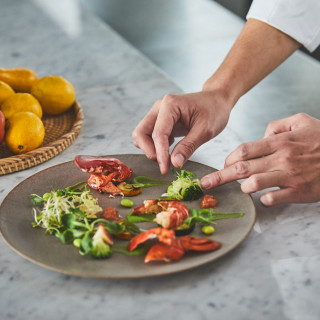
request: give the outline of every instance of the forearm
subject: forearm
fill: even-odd
[[[223,62],[216,72],[206,81],[203,87],[204,91],[218,90],[222,91],[228,100],[232,102],[231,105],[234,105],[239,98],[264,78],[290,56],[293,52],[297,50],[300,45],[298,42],[282,32],[263,22],[253,19],[248,20],[236,41]]]

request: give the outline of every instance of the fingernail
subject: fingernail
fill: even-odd
[[[206,177],[205,177],[201,179],[201,187],[204,189],[209,189],[211,186],[211,182],[210,178]]]
[[[184,165],[185,158],[182,154],[179,154],[175,155],[175,159],[174,157],[177,166],[180,167],[182,167],[183,163]]]

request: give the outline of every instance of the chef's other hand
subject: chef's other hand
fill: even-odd
[[[174,148],[171,155],[171,162],[175,167],[179,167],[183,165],[199,146],[211,139],[221,132],[225,127],[228,121],[230,112],[234,104],[227,101],[223,94],[217,91],[207,91],[178,95],[167,94],[164,98],[157,100],[151,109],[135,129],[132,135],[135,146],[141,149],[149,159],[157,160],[162,174],[168,173],[170,162],[169,147],[174,141],[175,137],[184,137]]]
[[[273,187],[279,187],[279,189],[265,192],[260,199],[264,205],[270,206],[282,203],[303,203],[320,201],[320,120],[313,118],[306,114],[301,113],[287,118],[271,122],[268,126],[265,132],[264,138],[260,140],[242,144],[227,157],[225,163],[225,168],[202,178],[201,183],[204,189],[208,189],[234,180],[248,178],[241,183],[242,192],[250,193]]]

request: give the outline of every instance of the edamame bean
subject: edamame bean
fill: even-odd
[[[133,202],[131,200],[127,199],[122,199],[121,201],[121,205],[125,207],[129,207],[129,208],[133,206]]]
[[[73,241],[73,245],[78,248],[80,248],[81,244],[81,239],[77,238],[79,239],[74,239]]]
[[[209,225],[205,225],[207,226],[203,226],[201,230],[202,230],[203,233],[208,235],[214,233],[215,230],[213,226]]]

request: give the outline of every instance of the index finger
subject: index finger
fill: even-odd
[[[244,143],[239,146],[232,152],[228,155],[225,161],[225,167],[228,167],[236,163],[236,162],[248,160],[264,156],[269,155],[275,152],[275,147],[273,143],[274,137],[270,137],[250,142]]]
[[[159,108],[159,111],[152,135],[153,140],[156,152],[157,158],[161,173],[164,174],[168,172],[170,164],[169,149],[169,140],[173,130],[174,126],[179,120],[180,114],[171,102],[170,98],[166,97],[162,101]]]
[[[137,126],[132,133],[132,137],[134,142],[134,145],[142,150],[148,158],[152,160],[156,160],[156,153],[154,145],[152,138],[153,129],[157,118],[159,107],[161,100],[157,100],[151,109],[147,114],[140,122]]]
[[[244,161],[239,161],[232,165],[221,170],[212,173],[206,176],[201,179],[201,187],[205,189],[209,189],[229,182],[245,178],[252,176],[254,174],[267,172],[276,170],[277,168],[275,164],[275,157],[271,155],[272,156],[263,157],[255,159]]]

